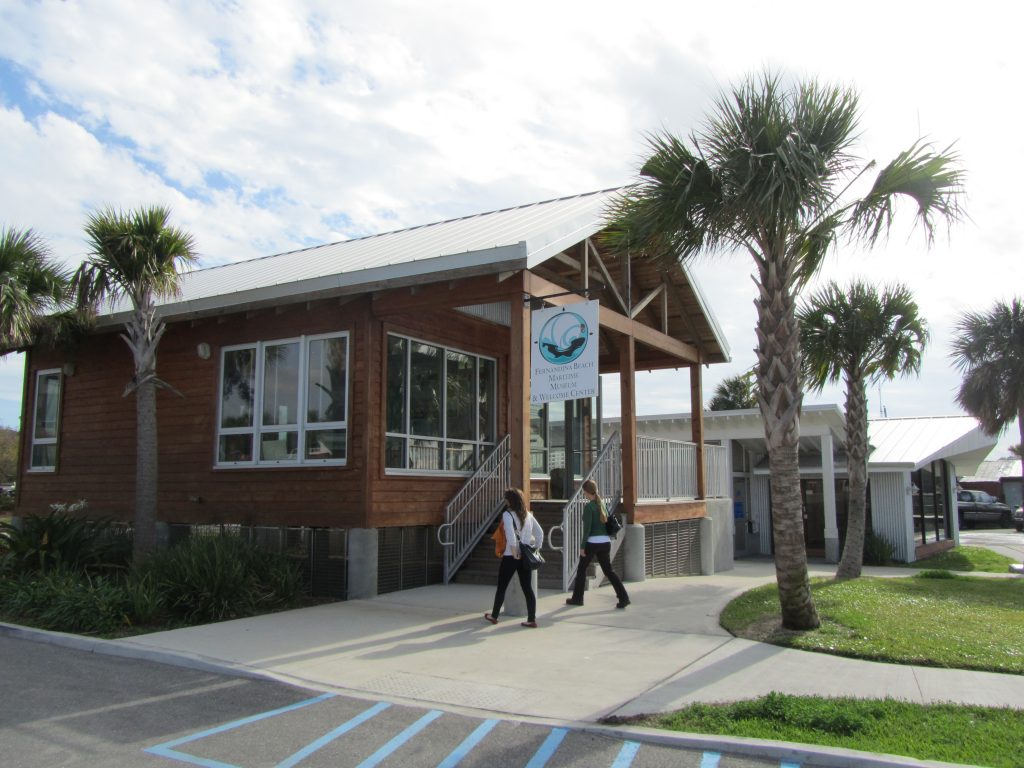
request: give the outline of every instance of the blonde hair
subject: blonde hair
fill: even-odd
[[[593,495],[598,503],[601,522],[607,522],[607,512],[603,500],[599,494],[596,482],[591,479],[588,479],[582,483],[582,490],[587,493]]]

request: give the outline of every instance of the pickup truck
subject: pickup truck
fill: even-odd
[[[968,527],[980,522],[996,523],[1001,527],[1012,527],[1011,508],[985,491],[961,489],[957,491],[957,506],[959,523],[961,528]]]

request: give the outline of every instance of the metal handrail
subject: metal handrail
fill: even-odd
[[[496,515],[503,500],[504,491],[511,485],[511,434],[504,437],[472,476],[466,482],[445,508],[445,522],[437,528],[437,541],[444,549],[443,578],[446,585],[478,542],[480,537]],[[451,536],[446,541],[445,534]]]
[[[605,444],[588,473],[584,475],[580,486],[563,509],[562,523],[551,527],[547,535],[548,547],[553,550],[562,552],[562,587],[564,592],[570,588],[579,564],[580,556],[578,547],[565,547],[566,542],[579,541],[582,534],[582,512],[587,501],[582,492],[582,481],[595,480],[610,515],[619,505],[622,493],[621,437],[616,431]],[[551,543],[556,530],[563,534],[562,546],[555,546]],[[621,535],[613,541],[611,557],[615,554],[625,535]]]

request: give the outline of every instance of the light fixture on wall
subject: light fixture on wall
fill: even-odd
[[[76,368],[75,363],[70,361],[64,363],[61,369],[64,376],[69,377],[73,376],[75,372]]]
[[[211,349],[208,343],[203,342],[197,345],[197,354],[200,359],[206,360],[210,358],[211,354]]]

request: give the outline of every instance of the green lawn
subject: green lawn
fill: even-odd
[[[1011,558],[997,553],[983,547],[959,546],[952,549],[909,564],[899,564],[900,567],[920,569],[936,569],[969,572],[986,572],[1003,574],[1008,573],[1009,565],[1019,562]]]
[[[949,705],[918,705],[890,700],[825,699],[817,697],[796,697],[774,693],[758,699],[730,704],[710,705],[700,704],[666,715],[644,719],[637,724],[677,731],[758,738],[846,748],[885,754],[903,755],[921,759],[1009,768],[1020,768],[1024,747],[1024,716],[1017,710]]]
[[[773,583],[750,591],[731,602],[722,613],[721,625],[733,634],[787,647],[886,662],[1024,674],[1024,580],[957,576],[940,570],[906,578],[869,578],[841,581],[826,579],[812,579],[812,591],[822,624],[816,631],[794,632],[781,629],[777,589]]]

